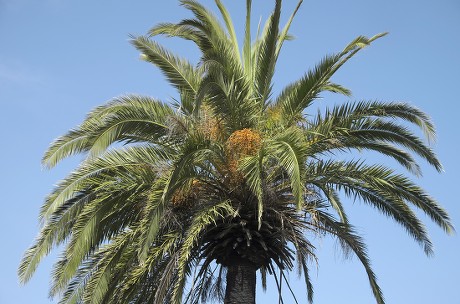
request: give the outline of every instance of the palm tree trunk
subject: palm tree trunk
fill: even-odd
[[[223,304],[255,304],[256,282],[256,274],[257,268],[250,262],[239,259],[236,260],[227,267],[226,286],[225,300]]]

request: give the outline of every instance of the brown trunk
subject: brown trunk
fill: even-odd
[[[225,299],[224,304],[255,304],[256,282],[256,273],[257,269],[253,264],[247,261],[240,260],[236,260],[227,267],[226,288]]]

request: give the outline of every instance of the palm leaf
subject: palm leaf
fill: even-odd
[[[255,75],[256,86],[258,94],[263,103],[267,101],[271,93],[272,85],[271,81],[274,73],[274,69],[276,62],[276,56],[277,40],[279,36],[279,23],[281,8],[281,0],[276,0],[274,11],[268,20],[267,25],[261,38],[260,39],[260,44],[257,49],[257,57]]]
[[[138,37],[132,37],[131,43],[142,53],[143,59],[156,65],[163,73],[170,83],[174,85],[179,90],[184,89],[191,93],[196,93],[199,86],[199,81],[202,75],[200,74],[199,70],[195,68],[187,61],[185,59],[179,58],[155,42],[143,36]]]

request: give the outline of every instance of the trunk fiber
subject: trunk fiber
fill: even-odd
[[[237,260],[227,267],[226,285],[226,289],[225,298],[224,304],[255,304],[256,282],[256,273],[257,269],[252,263],[245,261]]]

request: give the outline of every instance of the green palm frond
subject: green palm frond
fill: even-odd
[[[161,170],[161,165],[171,159],[171,155],[164,150],[153,146],[132,146],[124,149],[120,149],[108,152],[102,156],[93,160],[90,160],[82,164],[79,168],[58,184],[52,193],[47,197],[45,202],[42,207],[40,215],[41,219],[46,221],[54,211],[62,205],[76,193],[85,189],[89,186],[100,183],[103,184],[109,175],[115,178],[122,176],[129,178],[131,173],[129,168],[136,168],[141,171],[158,166],[160,167],[154,170]]]
[[[113,293],[113,302],[118,301],[121,303],[141,301],[146,297],[150,302],[157,301],[161,301],[171,290],[171,284],[177,272],[175,266],[177,259],[177,254],[174,254],[176,248],[182,241],[182,233],[174,230],[170,230],[155,241],[155,245],[149,248],[148,256],[144,263],[138,263],[136,259],[134,264],[127,268],[120,283],[120,288]],[[161,277],[154,276],[155,272],[161,272]],[[148,297],[143,293],[148,292]],[[134,253],[134,258],[138,255]],[[149,276],[152,279],[148,280]]]
[[[308,167],[307,176],[316,176],[312,182],[327,183],[345,191],[346,194],[352,197],[358,197],[363,201],[374,206],[380,211],[386,215],[391,217],[404,227],[413,238],[423,246],[428,255],[432,252],[432,245],[427,235],[423,225],[412,210],[407,205],[408,202],[420,208],[428,215],[441,227],[447,232],[452,232],[453,228],[449,218],[443,209],[438,206],[436,202],[429,197],[419,192],[415,195],[411,195],[410,192],[415,191],[420,191],[420,188],[409,182],[407,178],[393,174],[392,170],[386,168],[382,166],[367,166],[358,161],[350,162],[338,162],[331,161],[311,163]]]
[[[54,212],[45,226],[41,230],[33,245],[27,250],[20,264],[18,274],[22,283],[26,283],[30,279],[39,263],[44,256],[48,255],[52,248],[62,243],[70,233],[73,220],[81,211],[84,205],[93,198],[93,194],[83,193],[76,194],[74,198],[69,200]]]
[[[185,234],[185,238],[182,246],[180,249],[180,253],[177,264],[178,278],[174,287],[173,296],[173,301],[179,303],[182,298],[182,294],[186,276],[185,269],[186,265],[192,254],[192,251],[198,242],[200,237],[207,226],[214,224],[220,218],[225,218],[236,213],[229,201],[227,200],[210,207],[211,208],[203,210],[193,218],[190,228]]]
[[[283,90],[274,103],[274,107],[282,109],[284,116],[288,118],[287,122],[290,122],[302,113],[304,109],[308,107],[314,100],[318,98],[321,92],[327,90],[337,91],[348,95],[349,91],[331,84],[330,79],[338,69],[363,48],[369,45],[373,41],[385,35],[385,33],[369,38],[360,36],[354,40],[340,53],[324,57],[322,61],[312,70],[299,80],[289,85]]]
[[[336,149],[342,150],[355,149],[366,149],[375,151],[391,157],[406,167],[409,171],[419,175],[421,170],[410,153],[393,145],[395,144],[410,149],[425,159],[438,170],[442,170],[442,166],[430,148],[407,129],[399,124],[395,123],[395,119],[410,122],[421,128],[432,139],[434,135],[434,127],[428,117],[417,109],[407,104],[403,103],[361,102],[352,104],[348,103],[338,106],[326,111],[324,115],[318,114],[315,120],[309,123],[306,133],[309,143],[309,154],[323,154]]]
[[[442,166],[431,148],[430,148],[407,128],[391,122],[386,122],[379,120],[373,120],[375,121],[363,122],[359,127],[359,129],[352,131],[352,135],[360,139],[368,139],[369,137],[376,140],[387,141],[391,143],[395,143],[403,146],[411,150],[427,161],[431,165],[440,172],[442,171]]]
[[[352,225],[345,223],[336,221],[326,213],[322,212],[317,212],[320,220],[326,231],[336,236],[345,252],[350,251],[356,255],[364,267],[368,276],[368,279],[375,298],[378,304],[383,304],[385,303],[382,291],[379,285],[378,285],[376,276],[371,267],[364,241],[354,231]]]
[[[181,22],[176,24],[174,23],[161,23],[157,25],[150,29],[148,33],[149,37],[153,37],[159,35],[164,35],[168,37],[176,37],[191,41],[195,43],[201,51],[204,51],[213,45],[202,31],[202,26],[197,20],[186,19]]]
[[[113,276],[112,272],[121,256],[123,251],[133,241],[134,231],[129,231],[118,236],[112,243],[107,245],[102,248],[98,252],[94,254],[97,264],[93,266],[95,270],[86,284],[85,293],[81,296],[84,302],[97,304],[102,303],[104,297],[108,290],[110,281]]]
[[[273,156],[275,156],[279,163],[287,173],[290,179],[291,189],[296,206],[300,211],[304,198],[304,186],[303,182],[304,176],[304,165],[306,161],[305,144],[301,131],[296,128],[287,129],[287,130],[281,134],[275,136],[272,142],[270,142],[270,148]]]
[[[149,192],[148,200],[142,212],[142,218],[139,225],[142,232],[138,240],[140,242],[139,257],[139,261],[144,261],[147,259],[148,251],[151,245],[157,237],[158,233],[160,229],[160,223],[161,219],[164,215],[165,209],[164,193],[165,185],[168,181],[164,178],[162,178],[155,182],[152,188]]]
[[[100,155],[107,147],[116,142],[123,142],[136,141],[137,136],[141,134],[148,134],[147,140],[151,141],[155,141],[168,133],[167,118],[175,114],[170,107],[149,97],[132,95],[114,99],[114,100],[102,106],[96,108],[88,114],[84,122],[76,129],[61,137],[54,141],[46,152],[42,161],[47,167],[52,168],[64,158],[80,153],[91,151],[92,156]]]
[[[253,74],[252,55],[252,51],[251,28],[251,14],[252,0],[246,0],[246,13],[245,28],[245,32],[243,48],[242,54],[243,58],[243,64],[245,73],[249,82],[249,83],[253,83],[253,78],[254,80]]]
[[[263,167],[264,151],[262,148],[257,155],[247,157],[242,160],[239,165],[239,169],[244,173],[247,183],[250,189],[257,199],[257,224],[260,229],[262,222],[262,218],[264,209],[263,196]]]
[[[271,94],[272,86],[272,80],[276,63],[276,56],[277,43],[279,35],[279,24],[281,9],[281,0],[276,0],[274,10],[268,21],[258,45],[256,56],[257,56],[255,64],[256,69],[254,76],[257,91],[263,103],[265,103]]]
[[[198,2],[193,0],[181,0],[182,5],[193,13],[196,19],[195,20],[199,21],[202,25],[202,30],[210,37],[222,39],[227,39],[228,37],[224,29],[216,17],[206,8]],[[230,23],[230,20],[225,21]],[[222,6],[220,9],[224,9],[226,11]],[[229,17],[227,12],[227,18]]]
[[[323,192],[326,198],[329,202],[331,206],[337,213],[342,223],[348,223],[348,216],[347,216],[339,195],[337,191],[332,187],[326,183],[323,184],[318,187],[323,191]]]
[[[307,291],[307,298],[309,302],[309,303],[313,303],[314,292],[313,285],[312,285],[309,273],[307,262],[305,259],[302,259],[301,261],[302,269],[304,277],[306,287]]]
[[[192,26],[201,32],[213,47],[201,48],[204,61],[215,60],[220,64],[227,69],[231,69],[234,71],[242,69],[239,54],[238,46],[233,39],[229,37],[225,30],[215,16],[203,6],[196,1],[188,0],[181,1],[182,5],[191,11],[195,16],[197,20],[183,20],[180,24]],[[224,19],[228,19],[228,14],[225,9],[222,13],[224,14]],[[230,30],[230,35],[233,35],[234,30]]]
[[[303,0],[299,0],[299,1],[293,12],[287,22],[280,34],[278,39],[277,48],[276,46],[275,56],[278,57],[284,41],[289,39],[289,30],[294,18],[295,17],[303,2]]]
[[[215,0],[216,3],[226,24],[227,30],[232,42],[232,44],[235,50],[235,56],[240,57],[238,42],[237,38],[231,17],[227,10],[221,1],[222,0]]]
[[[199,70],[193,67],[192,64],[185,60],[186,59],[179,58],[154,41],[143,36],[133,37],[131,43],[141,52],[143,60],[150,62],[157,66],[163,73],[170,83],[174,85],[179,90],[185,90],[196,95],[199,85],[199,81],[202,76]]]
[[[72,225],[72,230],[65,250],[65,254],[61,260],[56,263],[53,272],[53,283],[50,293],[52,296],[57,294],[64,290],[71,279],[78,272],[78,267],[89,253],[96,249],[110,236],[116,234],[125,229],[124,221],[117,217],[114,219],[119,221],[118,223],[112,219],[117,210],[121,210],[128,216],[128,212],[123,206],[128,201],[134,197],[134,194],[128,195],[127,194],[119,195],[112,193],[112,195],[106,194],[86,205],[79,216],[77,221]],[[132,217],[128,222],[133,221]]]

